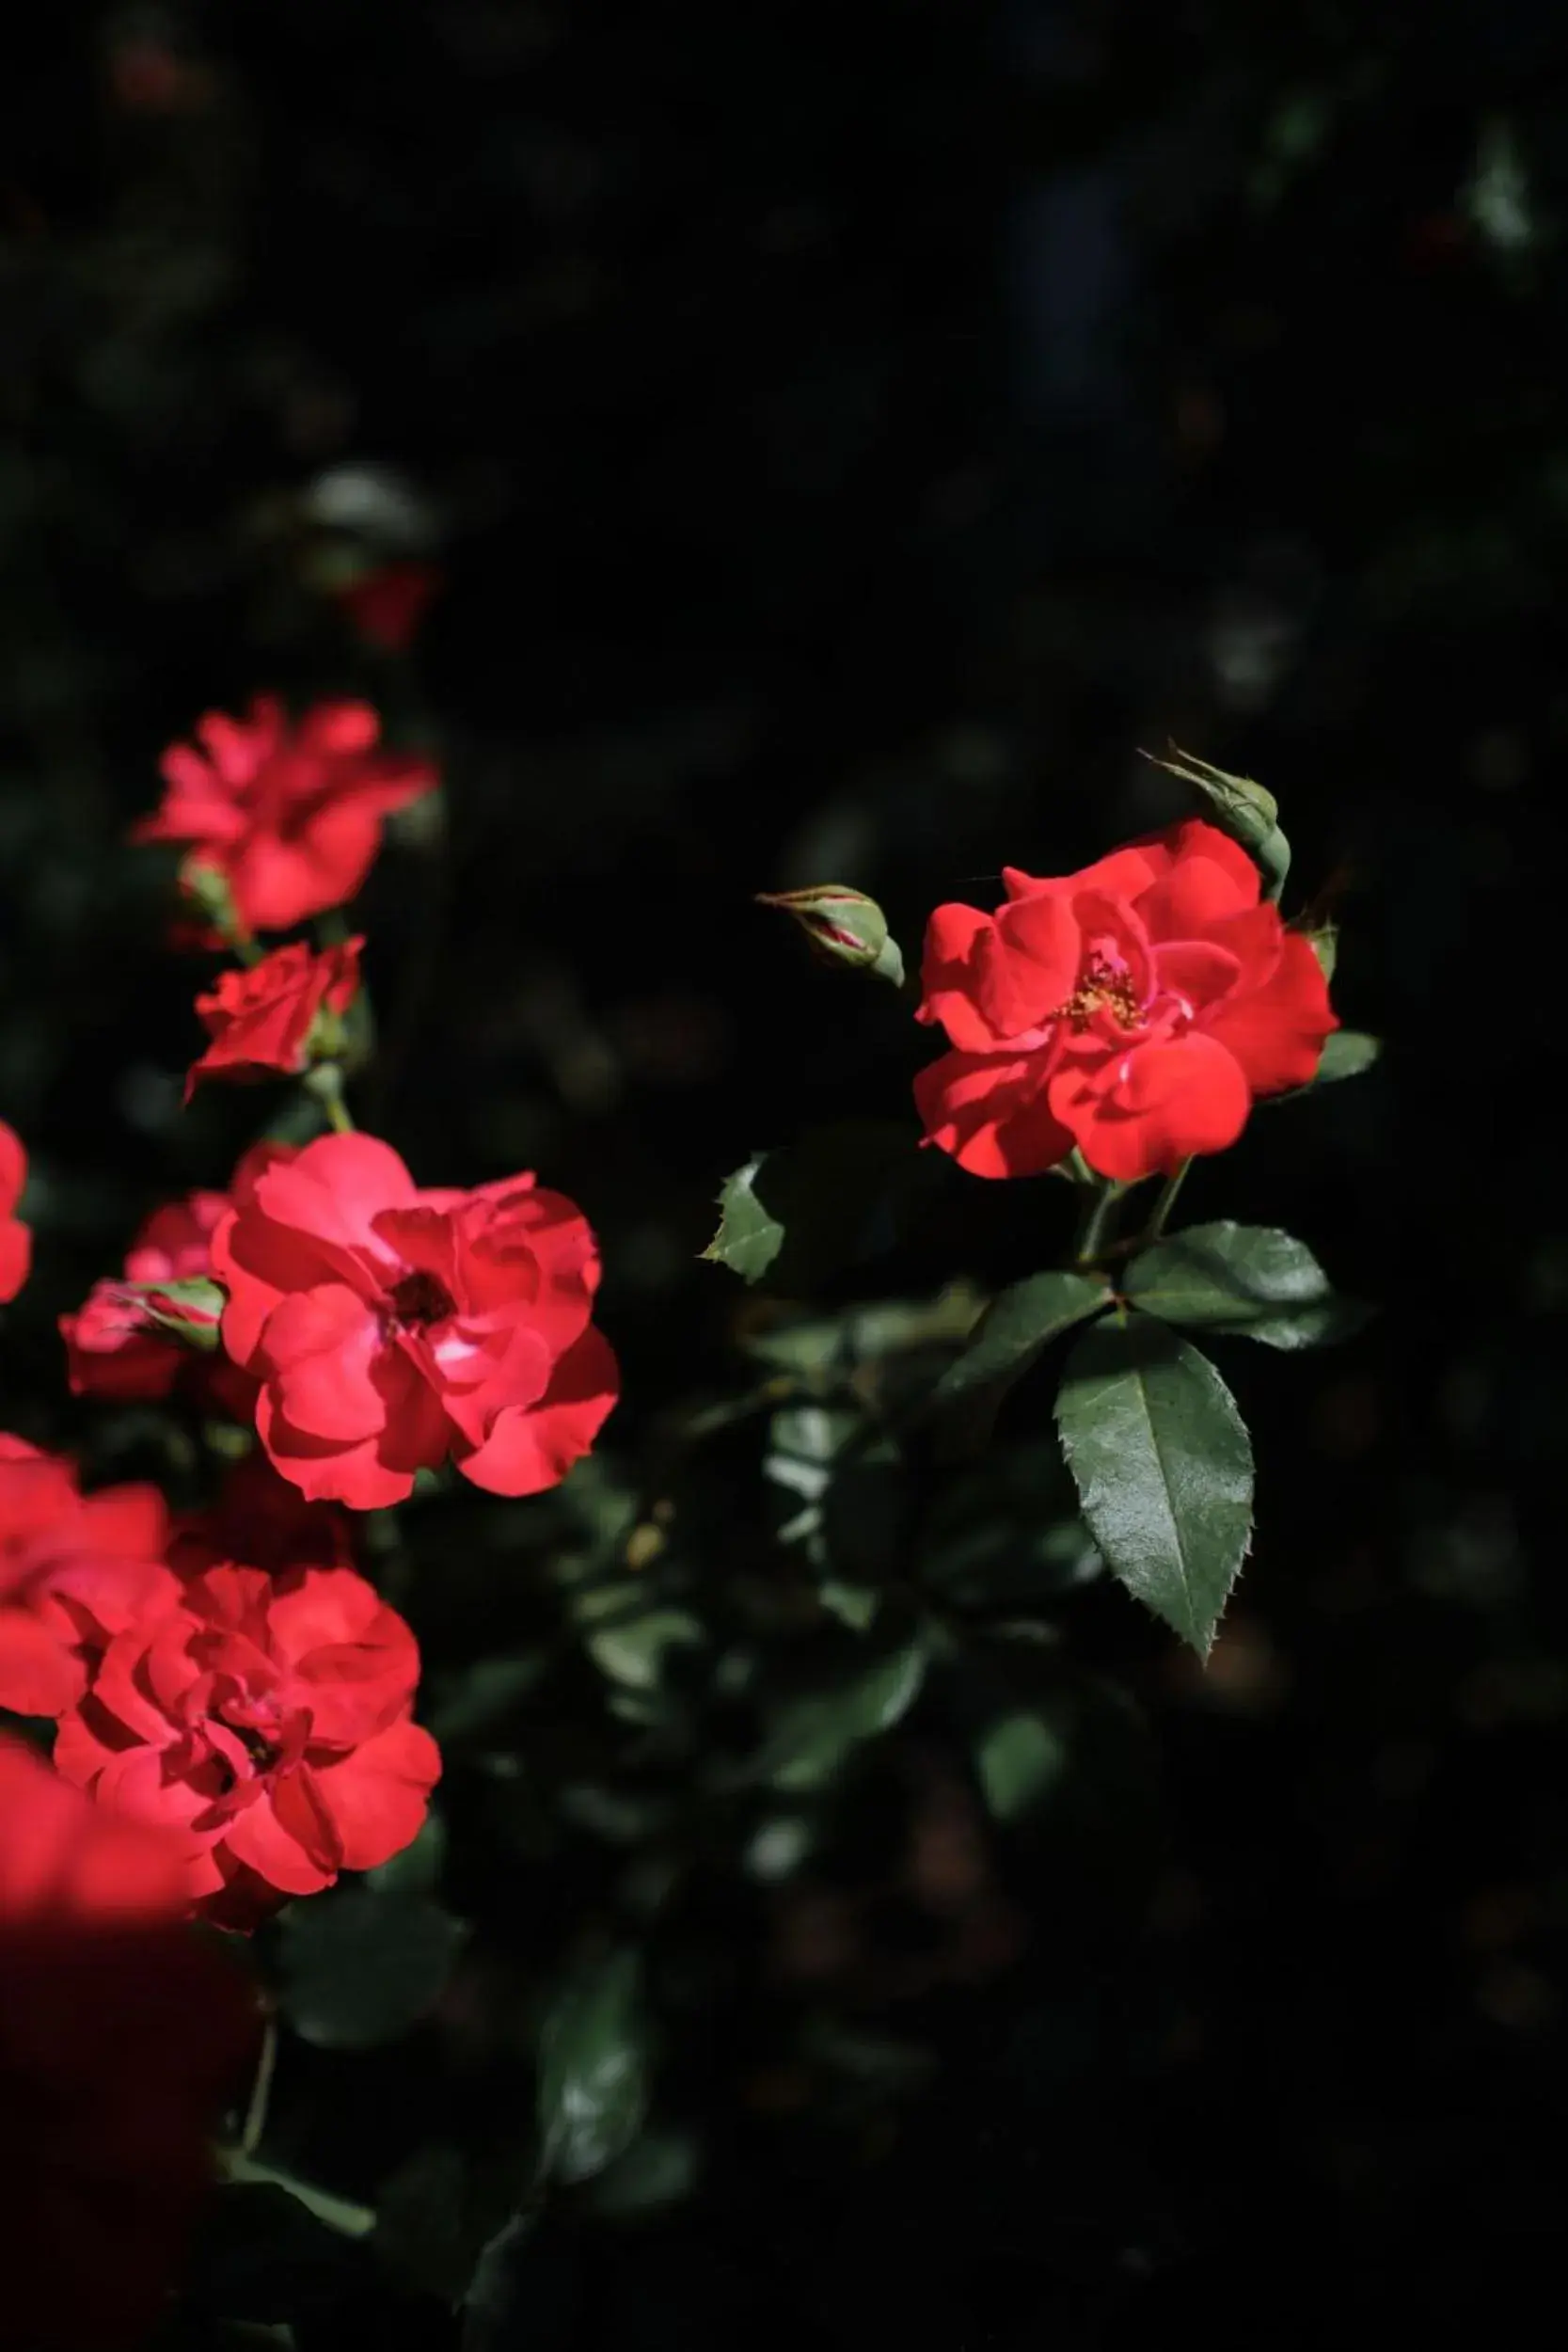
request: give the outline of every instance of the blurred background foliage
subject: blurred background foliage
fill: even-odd
[[[585,0],[195,0],[37,12],[0,105],[0,1105],[32,1150],[40,1271],[6,1323],[0,1422],[113,1473],[195,1478],[192,1432],[70,1402],[54,1325],[168,1194],[223,1179],[267,1106],[218,1092],[179,1111],[199,961],[168,949],[168,862],[123,846],[167,740],[256,691],[363,691],[444,763],[445,806],[398,826],[361,905],[384,1052],[359,1109],[434,1184],[537,1168],[596,1224],[627,1395],[598,1461],[541,1504],[440,1491],[372,1533],[378,1573],[419,1626],[447,1770],[440,1833],[365,1886],[297,1909],[265,1946],[289,2015],[255,2176],[222,2200],[179,2341],[450,2343],[482,2352],[871,2339],[1004,2347],[1141,2344],[1180,2319],[1222,2341],[1486,2318],[1544,2284],[1561,2214],[1568,1615],[1559,1553],[1568,1239],[1551,1164],[1568,466],[1564,280],[1568,35],[1549,0],[760,0],[614,8]],[[1099,1578],[1050,1470],[1049,1384],[1024,1382],[982,1462],[892,1461],[902,1394],[986,1293],[1059,1249],[1063,1187],[984,1187],[942,1166],[895,1247],[830,1281],[805,1325],[698,1260],[727,1170],[822,1119],[911,1116],[906,1082],[929,1049],[893,991],[815,968],[751,893],[838,879],[877,894],[909,952],[935,901],[984,895],[1004,862],[1060,871],[1179,808],[1178,787],[1136,755],[1176,739],[1280,796],[1301,890],[1331,894],[1344,1017],[1389,1041],[1370,1076],[1260,1116],[1183,1207],[1292,1227],[1381,1320],[1337,1354],[1226,1363],[1259,1445],[1259,1534],[1208,1675]],[[363,645],[329,590],[358,564],[413,559],[443,582],[408,659]],[[1043,1609],[1060,1644],[1008,1632]]]

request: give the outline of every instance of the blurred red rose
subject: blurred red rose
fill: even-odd
[[[189,2223],[212,2172],[211,2147],[226,2102],[241,2095],[258,2046],[260,2019],[254,1993],[230,1957],[186,1926],[185,1876],[176,1840],[98,1810],[23,1742],[0,1735],[0,2276],[4,2282],[7,2336],[35,2352],[98,2352],[144,2340],[177,2273]]]
[[[214,1271],[230,1293],[222,1330],[230,1356],[261,1382],[256,1426],[276,1467],[306,1495],[372,1510],[407,1498],[417,1470],[452,1457],[473,1484],[517,1496],[554,1486],[588,1449],[614,1402],[618,1375],[611,1349],[588,1320],[600,1266],[591,1229],[572,1203],[523,1176],[469,1190],[420,1190],[390,1147],[368,1136],[331,1134],[305,1147],[291,1163],[270,1168],[214,1236]]]
[[[410,647],[425,613],[442,585],[440,570],[433,564],[411,560],[386,564],[368,571],[335,591],[336,599],[361,638],[382,652],[404,653]]]
[[[1120,1182],[1174,1169],[1187,1155],[1221,1151],[1239,1136],[1254,1098],[1307,1083],[1315,1073],[1324,1039],[1338,1025],[1317,959],[1307,938],[1286,931],[1275,905],[1260,901],[1259,873],[1246,853],[1216,828],[1196,818],[1117,850],[1073,876],[1042,881],[1005,868],[1007,901],[994,916],[959,903],[938,908],[927,929],[920,1020],[942,1024],[955,1049],[918,1076],[914,1090],[928,1139],[980,1176],[1029,1175],[1055,1166],[1077,1146],[1091,1168]]]
[[[177,1581],[162,1560],[168,1521],[163,1499],[150,1485],[121,1485],[83,1497],[71,1465],[8,1434],[0,1434],[0,1707],[24,1716],[55,1716],[81,1697],[92,1661],[114,1636],[149,1608],[160,1606],[177,1591]]]
[[[434,787],[438,778],[432,763],[417,755],[377,751],[381,720],[368,704],[348,701],[319,704],[293,723],[275,697],[261,696],[244,719],[209,712],[197,724],[200,747],[176,744],[163,757],[166,795],[159,810],[133,828],[134,840],[188,842],[192,863],[214,869],[225,879],[239,920],[252,930],[284,930],[353,898],[377,854],[384,818]]]
[[[107,1806],[178,1830],[190,1902],[224,1925],[251,1925],[282,1899],[325,1888],[342,1868],[365,1869],[389,1859],[418,1834],[441,1766],[435,1741],[410,1717],[420,1661],[414,1636],[404,1622],[354,1570],[298,1567],[275,1577],[254,1566],[221,1564],[191,1577],[171,1603],[131,1623],[103,1652],[81,1704],[61,1720],[55,1754],[57,1769]]]
[[[269,953],[252,967],[225,970],[212,991],[197,997],[196,1009],[213,1041],[187,1074],[186,1103],[202,1076],[249,1080],[272,1074],[299,1075],[312,1057],[312,1032],[343,1016],[358,990],[361,936],[316,952],[300,941]]]
[[[353,1566],[352,1521],[346,1512],[333,1504],[309,1502],[275,1470],[260,1447],[229,1469],[215,1500],[204,1509],[177,1518],[165,1556],[182,1577],[241,1557],[249,1565],[276,1571],[293,1566]]]
[[[72,1393],[119,1401],[161,1400],[179,1384],[205,1406],[245,1422],[254,1414],[255,1387],[224,1354],[197,1354],[149,1310],[154,1305],[137,1286],[197,1282],[212,1276],[211,1242],[217,1226],[265,1168],[291,1155],[294,1147],[263,1141],[253,1147],[237,1162],[229,1191],[198,1190],[155,1210],[139,1229],[125,1258],[122,1276],[96,1283],[80,1309],[58,1319],[67,1349],[69,1384]]]
[[[0,1304],[14,1298],[26,1281],[31,1263],[31,1233],[17,1218],[14,1214],[26,1181],[27,1164],[24,1146],[10,1127],[0,1120]]]

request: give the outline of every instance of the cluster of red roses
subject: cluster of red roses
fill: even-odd
[[[416,1834],[439,1767],[433,1741],[411,1719],[419,1662],[413,1634],[353,1567],[341,1505],[368,1510],[406,1500],[418,1473],[451,1459],[474,1485],[515,1497],[551,1486],[588,1447],[615,1398],[615,1359],[589,1318],[600,1269],[591,1231],[574,1204],[523,1176],[469,1189],[420,1187],[388,1145],[347,1128],[299,1147],[262,1142],[243,1156],[226,1191],[199,1191],[156,1211],[134,1239],[121,1278],[102,1283],[62,1326],[72,1388],[119,1398],[164,1398],[180,1384],[208,1411],[254,1423],[266,1461],[245,1466],[245,1500],[172,1532],[154,1490],[126,1487],[83,1498],[68,1465],[0,1437],[0,1708],[55,1722],[55,1768],[114,1810],[160,1822],[178,1836],[192,1904],[229,1925],[388,1858]],[[192,1077],[292,1075],[337,1051],[357,980],[358,940],[317,950],[297,940],[262,955],[254,935],[331,911],[358,888],[376,851],[384,815],[436,781],[428,763],[378,751],[376,715],[361,704],[324,705],[292,727],[276,703],[259,702],[245,723],[213,715],[165,760],[166,801],[141,834],[187,843],[190,880],[248,962],[198,1002],[212,1039]],[[0,1150],[0,1206],[14,1211],[25,1163],[8,1130]],[[26,1236],[11,1216],[0,1228],[0,1273],[25,1275]]]
[[[182,1914],[245,1929],[280,1901],[389,1858],[417,1834],[440,1768],[435,1742],[412,1719],[420,1664],[413,1632],[354,1566],[349,1511],[392,1506],[448,1460],[477,1487],[518,1497],[552,1486],[590,1447],[616,1397],[616,1360],[590,1319],[600,1266],[591,1229],[574,1204],[524,1175],[467,1189],[420,1187],[387,1143],[353,1129],[341,1090],[363,941],[258,943],[343,906],[367,877],[387,816],[436,784],[430,763],[382,749],[376,713],[358,703],[323,704],[297,723],[262,699],[243,721],[212,714],[165,759],[166,798],[139,835],[185,845],[185,884],[239,963],[196,1002],[209,1039],[189,1080],[317,1076],[331,1130],[302,1148],[265,1141],[244,1154],[225,1189],[198,1191],[155,1211],[135,1235],[122,1269],[61,1323],[72,1389],[118,1399],[183,1396],[208,1415],[253,1424],[259,1442],[208,1510],[173,1523],[157,1490],[130,1485],[84,1495],[68,1462],[0,1434],[0,1711],[54,1724],[53,1763],[0,1736],[0,2076],[23,2102],[90,2015],[118,2052],[126,2103],[145,2092],[136,2047],[159,2067],[155,2105],[167,2122],[165,2221],[194,2190],[211,2102],[252,2025],[247,2005],[172,1936]],[[1027,1175],[1076,1156],[1102,1178],[1130,1183],[1234,1141],[1256,1097],[1308,1081],[1335,1020],[1312,944],[1285,929],[1248,855],[1217,827],[1195,819],[1058,880],[1007,871],[1002,910],[940,907],[928,927],[920,1019],[942,1023],[953,1048],[916,1082],[927,1138],[980,1176]],[[16,1216],[26,1170],[22,1145],[0,1124],[0,1300],[26,1280],[31,1239]],[[160,2003],[180,2006],[180,2078],[145,2024]],[[114,2174],[114,2125],[99,2103],[88,2173]],[[152,2292],[166,2230],[142,2222],[143,2270]]]
[[[184,2212],[201,2179],[214,2105],[254,2038],[254,2003],[237,1977],[181,1933],[190,1915],[244,1931],[278,1904],[390,1858],[418,1834],[441,1763],[413,1714],[420,1661],[413,1631],[355,1566],[349,1512],[395,1504],[449,1458],[476,1486],[512,1496],[547,1488],[587,1450],[616,1396],[615,1359],[590,1319],[600,1267],[592,1232],[575,1205],[524,1175],[469,1189],[419,1187],[395,1152],[349,1122],[339,1076],[362,941],[258,943],[337,909],[356,893],[378,850],[384,817],[436,784],[431,764],[381,750],[376,714],[359,703],[324,704],[294,724],[264,699],[242,721],[213,714],[165,759],[166,798],[139,836],[186,844],[182,880],[212,923],[200,934],[241,958],[196,1005],[210,1038],[189,1081],[330,1074],[329,1132],[303,1148],[263,1141],[243,1155],[225,1190],[199,1190],[156,1210],[135,1235],[121,1271],[60,1322],[73,1390],[116,1399],[182,1397],[208,1416],[253,1424],[259,1439],[206,1510],[174,1520],[155,1487],[127,1485],[83,1494],[71,1463],[0,1434],[0,1711],[54,1726],[52,1758],[0,1734],[0,2086],[37,2128],[27,2157],[47,2196],[5,2182],[7,2216],[27,2215],[25,2264],[7,2263],[8,2306],[29,2341],[111,2340],[150,2316]],[[107,2300],[67,2294],[71,2196],[111,2185],[137,2248]],[[22,1143],[0,1124],[0,1300],[14,1296],[29,1274],[32,1239],[16,1216],[27,1172]],[[89,2042],[110,2089],[62,2106],[62,2085]]]

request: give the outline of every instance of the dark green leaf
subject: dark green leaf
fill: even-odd
[[[657,1689],[662,1680],[667,1657],[675,1650],[700,1645],[704,1639],[702,1628],[690,1612],[673,1607],[650,1607],[600,1625],[587,1635],[586,1647],[604,1676],[632,1690],[647,1692]]]
[[[975,1744],[975,1767],[989,1808],[996,1819],[1006,1822],[1033,1808],[1048,1795],[1061,1776],[1067,1756],[1060,1736],[1037,1714],[1022,1709],[1000,1716],[985,1727]]]
[[[596,2215],[622,2217],[651,2212],[679,2201],[689,2194],[699,2172],[699,2150],[689,2133],[650,2130],[641,2134],[586,2190],[583,2202]]]
[[[1341,1339],[1361,1327],[1368,1317],[1364,1306],[1335,1294],[1319,1263],[1304,1244],[1279,1229],[1244,1226],[1227,1220],[1190,1229],[1153,1245],[1132,1263],[1125,1278],[1126,1293],[1139,1307],[1169,1322],[1250,1337],[1279,1349],[1291,1350]]]
[[[364,2050],[399,2038],[427,2014],[440,1995],[466,1931],[433,1901],[352,1886],[293,1905],[279,1925],[280,2010],[301,2039],[326,2049]]]
[[[1143,1316],[1100,1324],[1083,1336],[1071,1351],[1057,1399],[1057,1425],[1087,1523],[1112,1574],[1205,1657],[1222,1612],[1244,1557],[1250,1534],[1253,1478],[1250,1442],[1232,1398],[1212,1363],[1174,1333]]]
[[[934,1500],[922,1531],[918,1570],[920,1581],[961,1607],[1036,1609],[1048,1606],[1100,1573],[1101,1562],[1083,1520],[1074,1486],[1053,1435],[1043,1431],[1038,1438],[1005,1444],[988,1454],[983,1464],[954,1476]]]
[[[1119,1686],[1085,1672],[1062,1645],[1032,1639],[1037,1629],[1022,1627],[988,1634],[965,1645],[953,1666],[953,1705],[969,1732],[977,1780],[991,1815],[1049,1876],[1058,1909],[1058,1940],[1080,1927],[1092,1936],[1108,1902],[1136,1910],[1146,1894],[1159,1849],[1159,1776],[1155,1753],[1147,1726]]]
[[[1104,1281],[1068,1271],[1045,1271],[1028,1278],[999,1294],[980,1320],[967,1346],[943,1375],[933,1393],[932,1404],[941,1410],[983,1391],[996,1403],[1053,1339],[1107,1305],[1110,1295]]]
[[[522,1701],[543,1680],[549,1664],[544,1647],[511,1654],[503,1653],[476,1659],[463,1668],[441,1677],[436,1687],[435,1702],[427,1718],[434,1735],[443,1748],[491,1734],[515,1715]]]
[[[432,1897],[439,1886],[446,1851],[446,1833],[442,1816],[432,1810],[415,1838],[396,1855],[364,1874],[364,1884],[381,1896]]]
[[[758,1281],[777,1258],[784,1243],[784,1226],[763,1205],[754,1189],[754,1181],[764,1163],[760,1156],[748,1162],[727,1178],[718,1198],[721,1214],[719,1231],[702,1254],[707,1260],[726,1265],[750,1284]]]
[[[814,1131],[799,1142],[755,1157],[727,1179],[720,1197],[720,1230],[703,1256],[733,1269],[751,1284],[768,1277],[770,1286],[805,1295],[862,1259],[892,1246],[929,1170],[913,1128],[897,1122],[852,1120]]]
[[[781,1788],[799,1789],[816,1788],[829,1780],[852,1747],[892,1727],[907,1711],[919,1692],[927,1662],[924,1638],[919,1635],[832,1690],[792,1699],[778,1714],[759,1765],[759,1775]]]
[[[542,2170],[564,2183],[581,2182],[598,2173],[635,2138],[645,2112],[648,2093],[647,2027],[643,2003],[641,1961],[634,1949],[622,1948],[578,1967],[559,1991],[546,2016],[541,2038],[537,2102]]]

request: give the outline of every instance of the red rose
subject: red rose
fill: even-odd
[[[133,828],[133,839],[189,842],[195,862],[215,869],[225,878],[238,916],[252,930],[284,930],[349,900],[359,890],[378,850],[384,817],[434,787],[437,773],[428,759],[376,750],[381,722],[372,707],[358,702],[323,703],[293,723],[276,697],[257,697],[245,720],[209,712],[197,728],[202,749],[181,743],[166,752],[161,767],[167,789],[160,810]]]
[[[162,1498],[151,1486],[120,1485],[83,1498],[71,1466],[10,1435],[0,1435],[0,1707],[25,1717],[59,1714],[82,1694],[91,1659],[144,1609],[163,1603],[178,1587],[162,1558],[167,1521]]]
[[[255,1995],[227,1954],[197,1937],[182,1918],[188,1906],[177,1844],[141,1825],[106,1817],[22,1742],[0,1736],[0,2266],[8,2339],[40,2352],[94,2352],[144,2340],[179,2269],[187,2226],[211,2173],[210,2149],[226,2102],[242,2094],[260,2035]]]
[[[317,953],[304,943],[293,943],[268,954],[251,968],[225,970],[211,992],[196,998],[196,1009],[213,1041],[189,1073],[185,1091],[187,1104],[202,1075],[251,1080],[271,1074],[300,1075],[312,1058],[312,1031],[342,1019],[359,986],[358,957],[364,939],[356,937]]]
[[[230,1467],[215,1500],[206,1508],[177,1520],[165,1555],[180,1576],[191,1576],[207,1567],[243,1556],[247,1564],[276,1571],[293,1566],[353,1566],[352,1519],[336,1505],[309,1502],[273,1469],[264,1452],[258,1449]]]
[[[24,1149],[11,1128],[0,1120],[0,1304],[13,1299],[26,1281],[31,1263],[31,1235],[27,1228],[13,1216],[26,1181],[27,1166]]]
[[[142,1224],[127,1254],[121,1278],[97,1282],[80,1310],[58,1320],[68,1355],[68,1380],[72,1392],[119,1401],[163,1399],[181,1382],[202,1403],[232,1418],[248,1422],[254,1410],[255,1387],[226,1357],[196,1354],[159,1316],[158,1284],[196,1282],[211,1278],[211,1238],[238,1198],[245,1196],[262,1168],[292,1156],[293,1147],[265,1141],[249,1149],[237,1163],[229,1193],[202,1189],[159,1208]]]
[[[552,1486],[588,1448],[615,1400],[617,1373],[612,1351],[588,1320],[600,1269],[592,1232],[575,1206],[525,1175],[472,1190],[420,1190],[388,1146],[363,1134],[328,1134],[264,1174],[214,1237],[214,1272],[230,1292],[222,1335],[232,1359],[261,1382],[256,1426],[276,1467],[306,1495],[372,1510],[407,1498],[418,1469],[437,1467],[451,1453],[466,1477],[492,1492],[519,1496]]]
[[[363,1870],[384,1862],[412,1840],[422,1823],[441,1763],[434,1740],[410,1718],[420,1656],[406,1623],[354,1570],[297,1567],[275,1578],[260,1568],[224,1564],[189,1578],[175,1601],[131,1623],[103,1652],[81,1705],[62,1719],[54,1754],[57,1769],[112,1808],[178,1830],[190,1902],[225,1924],[250,1925],[280,1899],[329,1886],[342,1868]]]
[[[1189,1155],[1224,1150],[1242,1133],[1253,1098],[1307,1083],[1315,1073],[1325,1037],[1338,1026],[1319,963],[1307,938],[1286,931],[1249,856],[1218,829],[1195,818],[1118,850],[1071,877],[1042,881],[1005,868],[1007,902],[994,916],[958,903],[938,908],[927,930],[919,1019],[942,1024],[955,1049],[918,1076],[914,1089],[927,1137],[977,1175],[1028,1175],[1054,1167],[1077,1146],[1091,1168],[1120,1182],[1173,1169]]]

